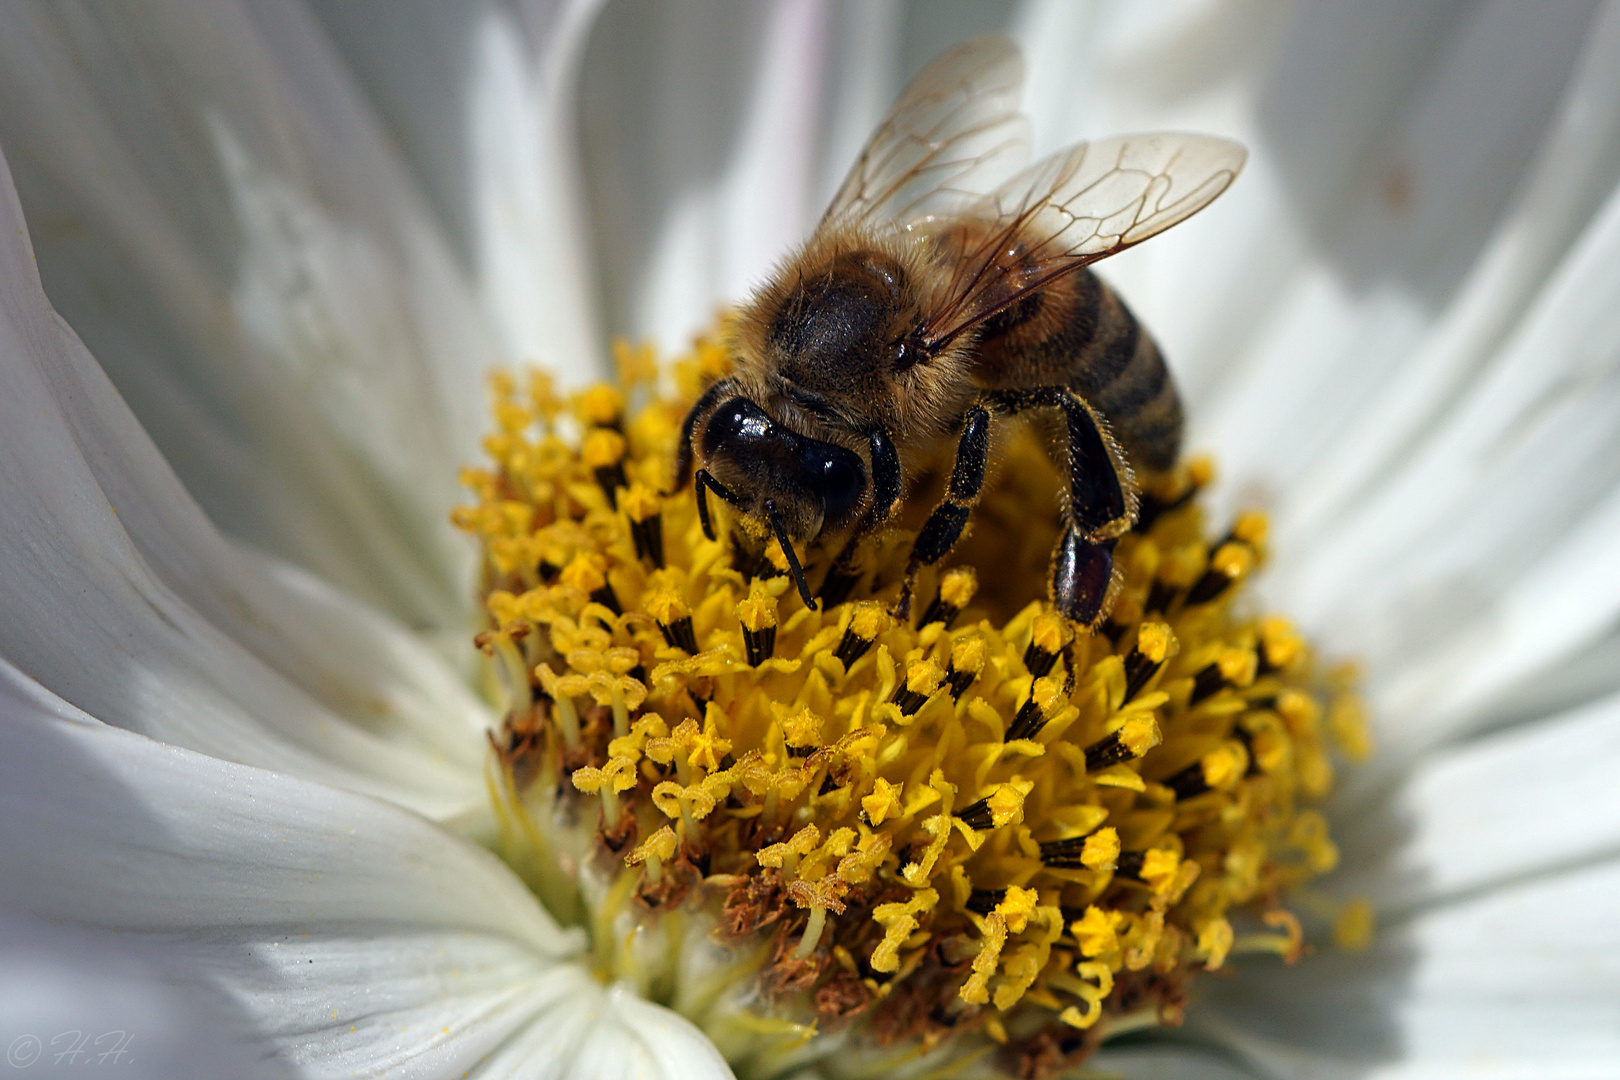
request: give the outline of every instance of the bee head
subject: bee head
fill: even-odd
[[[740,395],[720,403],[702,429],[699,450],[707,471],[725,490],[725,497],[744,513],[769,521],[786,547],[789,538],[810,541],[825,531],[837,531],[854,522],[867,481],[866,470],[860,457],[846,448],[798,434],[777,423],[756,403]]]

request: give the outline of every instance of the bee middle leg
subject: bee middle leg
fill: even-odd
[[[1065,418],[1069,481],[1065,528],[1053,552],[1048,585],[1049,598],[1057,610],[1074,622],[1093,629],[1109,612],[1119,586],[1113,564],[1113,551],[1119,537],[1129,530],[1137,517],[1138,500],[1134,479],[1122,450],[1110,433],[1105,419],[1077,394],[1063,386],[1032,389],[998,391],[987,396],[1002,411],[1009,415],[1035,408],[1058,408]]]
[[[945,557],[960,537],[982,490],[989,450],[990,413],[985,404],[980,403],[971,408],[965,417],[949,484],[944,498],[931,514],[914,541],[895,611],[896,618],[908,618],[915,576],[922,567],[933,565]]]
[[[1112,555],[1117,538],[1132,526],[1138,502],[1131,472],[1105,421],[1080,397],[1063,386],[989,392],[966,415],[947,494],[929,517],[914,543],[895,615],[907,617],[916,572],[943,559],[960,537],[982,489],[988,455],[991,412],[1008,416],[1038,408],[1056,408],[1064,413],[1069,472],[1065,530],[1053,553],[1047,592],[1055,608],[1072,621],[1093,628],[1107,613],[1117,590]]]

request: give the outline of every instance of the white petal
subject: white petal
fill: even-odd
[[[1397,790],[1339,807],[1334,834],[1345,854],[1344,871],[1333,879],[1337,891],[1367,894],[1383,918],[1604,858],[1620,849],[1620,800],[1613,796],[1615,777],[1620,775],[1620,694],[1581,709],[1424,755]]]
[[[587,202],[582,188],[574,96],[581,53],[600,5],[599,0],[574,0],[568,3],[497,4],[481,3],[405,7],[387,3],[317,2],[311,7],[357,75],[453,235],[508,356],[545,363],[571,385],[607,373],[597,318]]]
[[[92,1068],[134,1080],[168,1080],[180,1076],[240,1077],[251,1080],[291,1077],[291,1071],[230,1035],[242,1022],[219,998],[165,979],[157,949],[113,933],[69,928],[0,911],[0,1042],[5,1044],[7,1071],[58,1072]]]
[[[732,1077],[732,1073],[712,1044],[694,1026],[671,1011],[641,999],[622,984],[605,989],[580,987],[574,1000],[538,1018],[523,1034],[491,1055],[485,1064],[471,1075],[481,1080],[718,1080]]]
[[[1299,1077],[1460,1078],[1581,1080],[1610,1076],[1620,1055],[1620,923],[1613,918],[1613,898],[1620,887],[1620,862],[1612,860],[1575,871],[1514,883],[1382,928],[1375,949],[1364,955],[1320,954],[1294,968],[1251,971],[1209,991],[1211,999],[1199,1022],[1256,1059],[1269,1074]]]
[[[568,960],[584,946],[578,931],[561,931],[519,881],[491,855],[389,804],[263,771],[224,763],[101,725],[49,695],[11,669],[0,668],[0,847],[8,872],[0,883],[0,905],[57,921],[99,928],[151,942],[166,978],[205,988],[228,1004],[269,1045],[313,1075],[448,1075],[470,1069],[541,1015],[599,993],[588,973]]]
[[[532,45],[512,19],[492,9],[484,13],[471,34],[466,107],[470,113],[471,181],[478,277],[485,304],[500,329],[508,355],[541,363],[558,372],[566,383],[577,384],[606,375],[594,300],[595,286],[584,227],[586,220],[573,117],[575,73],[599,0],[582,0],[564,6],[552,19],[550,40]]]
[[[273,767],[392,798],[438,816],[481,805],[484,711],[441,660],[398,626],[304,574],[224,542],[189,498],[77,338],[55,317],[40,290],[21,217],[0,161],[0,423],[8,436],[0,445],[0,502],[8,508],[0,527],[1,655],[74,704],[109,722],[225,758]]]
[[[1263,132],[1278,137],[1266,148],[1287,197],[1321,253],[1282,282],[1274,308],[1224,376],[1214,399],[1195,412],[1195,439],[1217,449],[1235,484],[1277,492],[1293,487],[1314,463],[1357,451],[1349,436],[1358,417],[1371,410],[1433,320],[1432,309],[1449,300],[1530,166],[1578,50],[1590,9],[1566,7],[1549,19],[1511,3],[1483,6],[1425,33],[1416,28],[1402,50],[1428,59],[1412,82],[1363,85],[1356,63],[1373,64],[1373,54],[1350,48],[1343,64],[1326,72],[1307,70],[1291,55],[1282,81],[1258,105]],[[1320,61],[1339,51],[1323,25],[1324,4],[1294,29]],[[1376,20],[1387,34],[1400,34],[1401,22],[1341,11],[1336,21]],[[1358,89],[1349,103],[1330,96],[1343,78]],[[1352,115],[1348,125],[1333,130],[1342,111]],[[1280,118],[1279,130],[1264,132],[1271,119]],[[1327,126],[1310,131],[1312,118]]]
[[[1388,716],[1424,715],[1424,725],[1400,725],[1391,736],[1404,739],[1410,727],[1431,739],[1469,722],[1494,693],[1605,633],[1620,606],[1614,525],[1619,509],[1620,321],[1605,284],[1620,267],[1620,195],[1617,191],[1543,289],[1521,325],[1392,481],[1303,559],[1279,569],[1297,612],[1335,648],[1377,646],[1366,658],[1382,668],[1373,693]]]
[[[637,337],[652,336],[667,348],[685,348],[691,333],[710,324],[717,305],[736,301],[804,236],[820,211],[825,139],[836,136],[843,149],[849,127],[838,118],[867,110],[863,87],[856,86],[825,116],[820,109],[837,64],[861,62],[865,53],[834,51],[835,20],[830,5],[796,2],[732,10],[685,2],[609,8],[595,31],[582,68],[580,120],[611,326]],[[880,32],[886,24],[880,14],[848,17],[847,24]]]
[[[226,531],[318,572],[415,625],[460,626],[467,603],[460,569],[470,556],[444,518],[456,498],[454,465],[476,454],[482,371],[499,356],[430,216],[305,12],[288,4],[236,6],[178,3],[80,16],[56,5],[6,5],[0,17],[0,134],[40,238],[39,259],[50,290],[199,500]]]

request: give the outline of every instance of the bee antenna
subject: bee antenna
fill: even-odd
[[[766,500],[764,504],[767,517],[782,548],[795,584],[806,606],[811,610],[816,610],[817,605],[811,594],[801,565],[773,500]]]

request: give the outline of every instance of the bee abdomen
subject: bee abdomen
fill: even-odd
[[[1173,378],[1153,338],[1113,292],[1097,281],[1100,293],[1092,339],[1074,358],[1067,383],[1107,418],[1114,434],[1136,467],[1157,471],[1172,467],[1179,452],[1184,416]]]
[[[979,340],[980,375],[988,384],[1010,388],[1062,384],[1077,392],[1103,415],[1135,468],[1156,471],[1170,469],[1179,453],[1184,416],[1173,379],[1155,342],[1116,294],[1087,270],[1081,270],[1030,295],[987,322]]]

